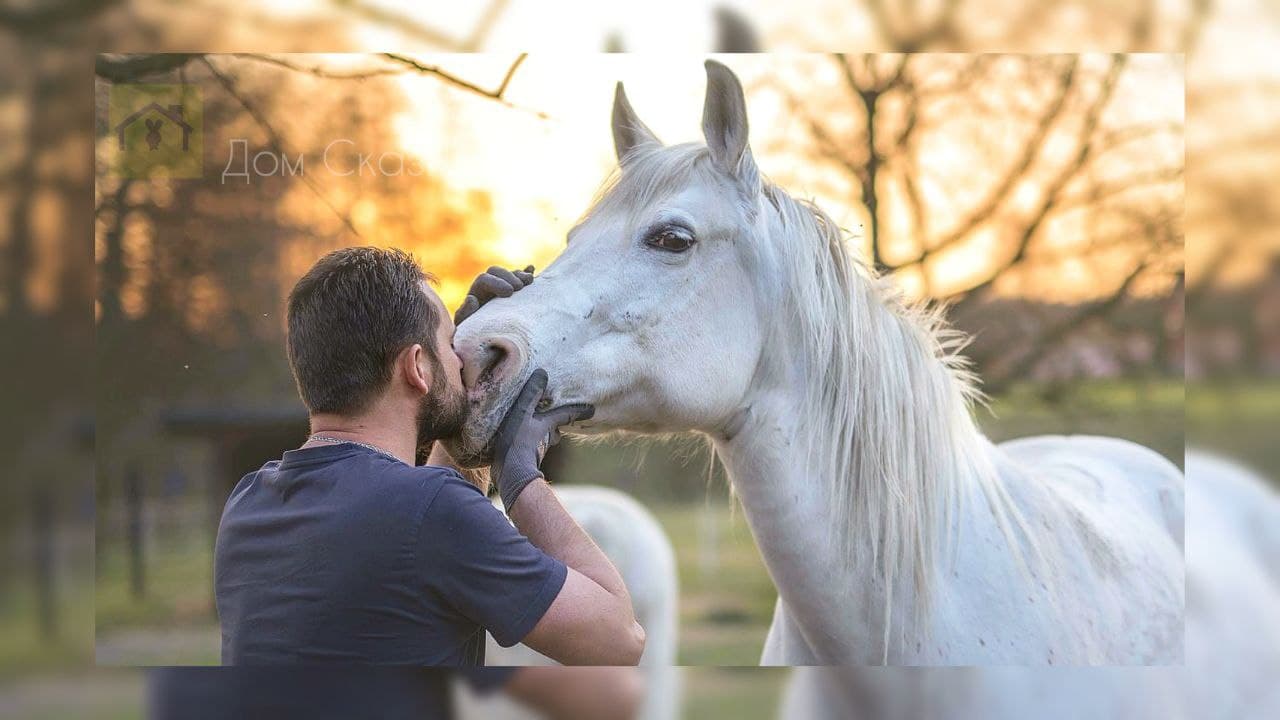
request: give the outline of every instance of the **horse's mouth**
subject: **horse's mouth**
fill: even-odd
[[[486,384],[483,375],[473,387],[468,389],[468,398],[471,408],[471,418],[460,438],[446,442],[446,446],[455,461],[464,467],[473,468],[491,464],[493,460],[495,436],[516,401],[523,383],[512,383],[505,387],[491,380]],[[549,386],[533,409],[539,413],[548,412],[564,406],[583,402],[567,398],[557,398]],[[600,431],[598,424],[589,419],[562,426],[561,432],[567,434],[592,434]]]
[[[455,462],[464,467],[473,468],[490,465],[493,460],[494,440],[500,426],[518,397],[520,384],[512,383],[504,385],[491,371],[485,371],[466,389],[469,408],[469,418],[460,436],[446,440],[445,445]],[[547,401],[545,393],[541,403]]]

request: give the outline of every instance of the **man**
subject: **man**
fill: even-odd
[[[287,302],[287,352],[300,395],[310,412],[311,436],[301,447],[243,477],[229,498],[220,524],[215,557],[215,584],[224,664],[367,663],[431,665],[483,665],[486,630],[504,647],[521,642],[564,664],[637,664],[645,642],[626,588],[613,565],[561,505],[538,469],[546,444],[558,438],[557,427],[591,415],[591,406],[569,406],[534,412],[546,384],[545,372],[534,372],[495,437],[492,475],[511,522],[452,467],[413,465],[418,448],[460,430],[468,407],[459,359],[451,347],[455,325],[414,259],[398,250],[347,248],[326,255],[298,281]],[[458,319],[495,295],[509,295],[533,280],[531,268],[518,274],[496,269],[478,279]]]

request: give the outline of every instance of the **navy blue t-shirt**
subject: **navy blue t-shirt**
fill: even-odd
[[[455,716],[450,685],[458,675],[479,694],[488,694],[507,684],[517,668],[415,668],[399,666],[341,666],[313,667],[297,666],[243,667],[206,667],[158,668],[147,671],[147,717],[151,720],[222,720],[265,719],[346,720],[373,716],[383,720],[449,720]]]
[[[562,588],[567,571],[564,565],[532,545],[478,490],[450,468],[412,467],[363,446],[346,443],[290,451],[240,480],[225,506],[217,539],[215,557],[215,594],[222,632],[223,664],[284,664],[359,663],[434,665],[483,665],[486,629],[504,647],[520,642],[537,623]]]

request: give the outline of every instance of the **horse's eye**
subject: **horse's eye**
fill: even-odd
[[[678,253],[686,251],[693,246],[695,240],[690,232],[682,228],[666,227],[656,231],[645,240],[646,244],[661,250]]]

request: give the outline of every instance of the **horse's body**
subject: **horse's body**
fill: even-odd
[[[931,612],[921,626],[903,622],[901,642],[891,642],[888,663],[895,665],[1157,664],[1182,662],[1182,615],[1169,609],[1181,607],[1182,478],[1176,467],[1150,450],[1124,441],[1091,437],[1041,437],[988,446],[1003,489],[1035,542],[1021,541],[1028,569],[1009,551],[1006,539],[986,500],[975,488],[962,499],[968,510],[956,514],[954,558],[942,560],[935,574]],[[731,447],[719,451],[729,468],[741,467],[733,476],[751,526],[771,525],[756,536],[779,533],[796,543],[789,551],[774,554],[764,539],[760,545],[781,592],[761,662],[767,665],[831,664],[807,642],[801,624],[789,615],[784,588],[801,584],[791,552],[808,552],[822,537],[803,528],[814,526],[804,515],[779,524],[775,503],[757,499],[757,495],[785,497],[810,479],[781,480],[787,460],[738,462]],[[843,656],[868,664],[877,662],[879,624],[871,623],[866,652],[849,646]],[[893,612],[908,619],[912,598],[904,595]],[[827,573],[831,585],[857,581],[834,570]],[[883,598],[873,591],[863,593],[867,606],[877,607]],[[754,515],[762,505],[771,516],[762,521]]]
[[[674,556],[670,542],[653,515],[631,497],[613,488],[583,485],[555,485],[556,494],[567,510],[600,547],[618,569],[632,598],[637,620],[646,631],[646,646],[640,662],[645,692],[638,719],[643,720],[664,720],[677,717],[681,697],[679,668],[677,664],[678,626],[678,584]],[[532,718],[531,713],[497,694],[480,697],[468,691],[464,683],[460,683],[460,718]],[[503,649],[490,636],[486,649],[486,665],[497,666],[551,665],[555,662],[522,644]]]
[[[972,380],[954,351],[956,339],[932,315],[902,300],[889,285],[855,260],[830,217],[763,180],[747,146],[746,108],[741,86],[728,68],[710,61],[703,127],[707,143],[663,146],[639,120],[619,87],[613,125],[621,172],[570,235],[566,250],[531,285],[511,297],[492,301],[460,327],[456,338],[473,406],[466,429],[448,449],[464,465],[485,463],[494,428],[535,366],[548,370],[550,403],[595,403],[595,417],[568,429],[574,433],[694,431],[707,437],[724,464],[780,597],[763,661],[790,664],[1162,664],[1182,661],[1183,581],[1181,542],[1182,485],[1177,468],[1135,444],[1099,438],[1038,438],[995,447],[978,431],[971,414]]]
[[[1121,720],[1230,720],[1280,717],[1280,604],[1280,577],[1274,559],[1280,556],[1280,497],[1258,477],[1229,462],[1189,451],[1186,464],[1187,507],[1186,538],[1187,578],[1186,667],[1146,668],[799,668],[789,677],[778,716],[784,720],[815,720],[863,717],[890,720],[1016,720],[1023,718]]]

